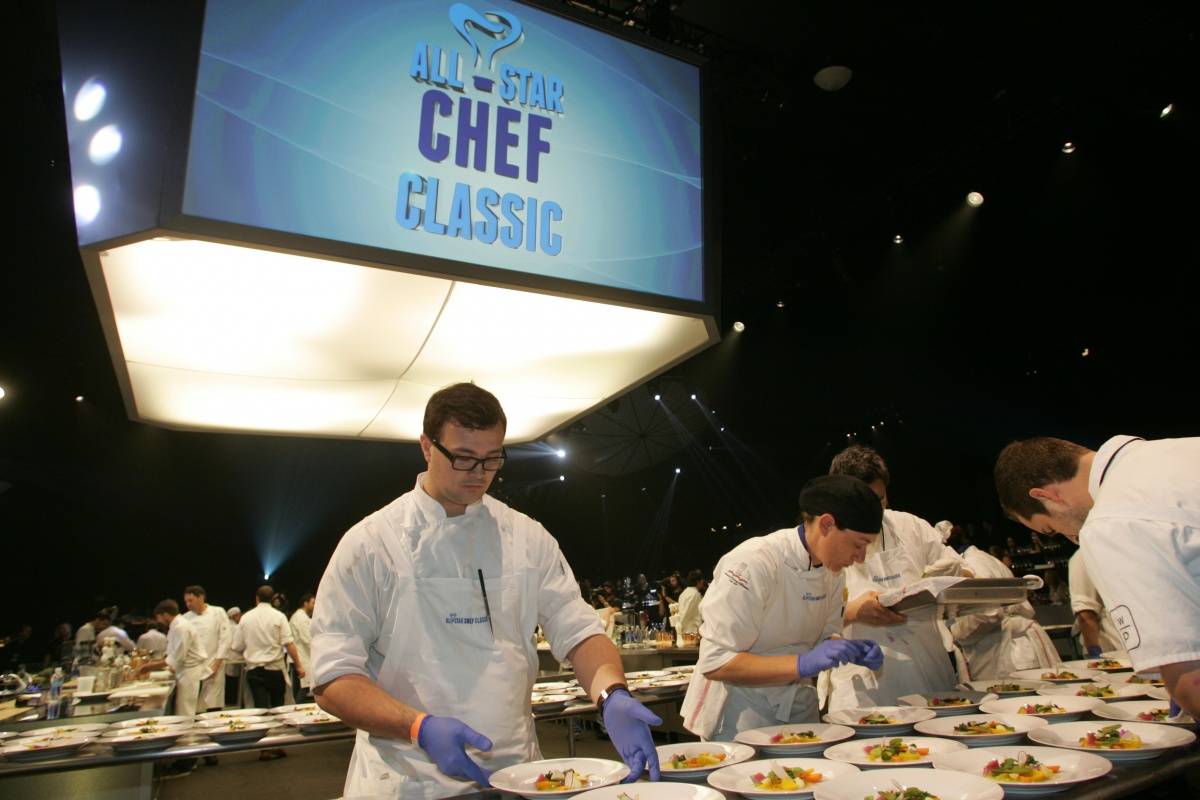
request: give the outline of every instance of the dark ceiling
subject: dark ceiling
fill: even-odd
[[[705,52],[716,99],[711,140],[719,147],[723,342],[554,437],[569,454],[565,462],[532,448],[505,469],[497,494],[547,524],[579,574],[594,577],[704,567],[743,537],[790,523],[797,488],[851,438],[878,446],[893,466],[893,505],[935,519],[1000,521],[989,479],[995,452],[1012,437],[1051,432],[1095,446],[1112,433],[1196,434],[1196,215],[1198,63],[1194,4],[1129,4],[1113,7],[1034,4],[841,2],[766,4],[698,1],[673,4],[599,4],[660,35]],[[9,159],[23,176],[3,283],[0,424],[0,526],[7,555],[0,636],[22,619],[78,622],[102,602],[142,609],[196,581],[207,585],[214,603],[246,605],[265,567],[292,597],[313,586],[344,529],[410,487],[421,462],[415,445],[173,432],[127,420],[75,241],[52,4],[25,4],[16,34],[20,138]],[[812,74],[830,63],[850,66],[854,79],[836,94],[815,87]],[[968,191],[984,193],[982,208],[965,206]]]

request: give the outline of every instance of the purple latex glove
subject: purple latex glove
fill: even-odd
[[[662,720],[623,689],[617,689],[603,703],[602,713],[604,726],[616,750],[624,762],[630,769],[630,774],[621,782],[628,783],[638,780],[644,770],[649,769],[649,779],[657,782],[660,778],[660,766],[656,749],[648,726],[662,725]]]
[[[490,751],[493,745],[490,739],[455,718],[430,715],[423,719],[418,732],[417,743],[429,756],[441,772],[451,777],[474,781],[482,787],[490,787],[489,774],[465,753],[464,746],[469,745],[481,751]]]
[[[1088,658],[1099,658],[1101,654],[1102,650],[1099,645],[1091,645],[1093,646],[1088,646],[1086,650]]]
[[[882,650],[874,640],[853,640],[860,648],[860,656],[853,662],[874,671],[877,670],[883,665],[884,657]]]
[[[1173,718],[1179,716],[1182,710],[1180,706],[1172,698],[1169,704],[1169,712],[1168,717]]]
[[[829,639],[820,643],[810,651],[800,654],[797,658],[797,674],[804,678],[812,678],[824,670],[831,669],[847,662],[857,663],[862,654],[859,642],[855,640]]]

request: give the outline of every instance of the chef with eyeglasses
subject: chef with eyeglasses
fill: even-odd
[[[413,489],[351,528],[342,538],[321,580],[312,628],[312,665],[316,699],[320,707],[358,729],[344,794],[427,799],[479,791],[494,770],[541,758],[529,706],[539,666],[533,631],[540,624],[556,658],[571,661],[581,685],[599,705],[606,730],[634,780],[647,768],[653,781],[659,778],[659,765],[649,727],[662,721],[629,694],[617,649],[605,635],[596,613],[587,605],[557,543],[540,524],[486,494],[504,460],[505,415],[496,396],[471,383],[459,383],[435,392],[427,404],[420,443],[427,465]]]

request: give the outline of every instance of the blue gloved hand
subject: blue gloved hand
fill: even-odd
[[[1168,717],[1173,718],[1179,716],[1182,710],[1180,706],[1172,698],[1169,704],[1169,712]]]
[[[860,655],[854,662],[873,671],[878,670],[883,664],[884,660],[884,656],[881,648],[875,641],[867,639],[861,640],[853,640],[860,648]]]
[[[608,696],[603,705],[602,711],[603,723],[615,748],[622,759],[630,767],[630,774],[621,782],[628,783],[638,780],[644,769],[649,769],[649,779],[657,782],[660,778],[660,766],[656,749],[648,726],[662,725],[662,720],[642,704],[636,700],[625,690],[618,689]]]
[[[858,663],[863,653],[858,640],[829,639],[820,643],[810,651],[800,654],[797,658],[797,672],[800,677],[809,678],[815,676],[824,670],[831,669],[847,662]]]
[[[491,750],[493,745],[490,739],[455,718],[429,715],[422,720],[418,732],[417,743],[429,756],[441,772],[451,777],[474,781],[482,787],[490,787],[489,774],[465,753],[464,746],[469,745],[481,751]]]
[[[1089,658],[1096,658],[1100,657],[1102,650],[1099,645],[1093,645],[1086,648],[1087,656]]]

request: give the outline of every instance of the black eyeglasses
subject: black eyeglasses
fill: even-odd
[[[501,455],[481,458],[454,454],[435,439],[431,439],[431,444],[451,462],[452,469],[459,471],[471,471],[477,466],[482,466],[483,470],[491,472],[498,471],[505,463],[507,455],[503,447]]]

